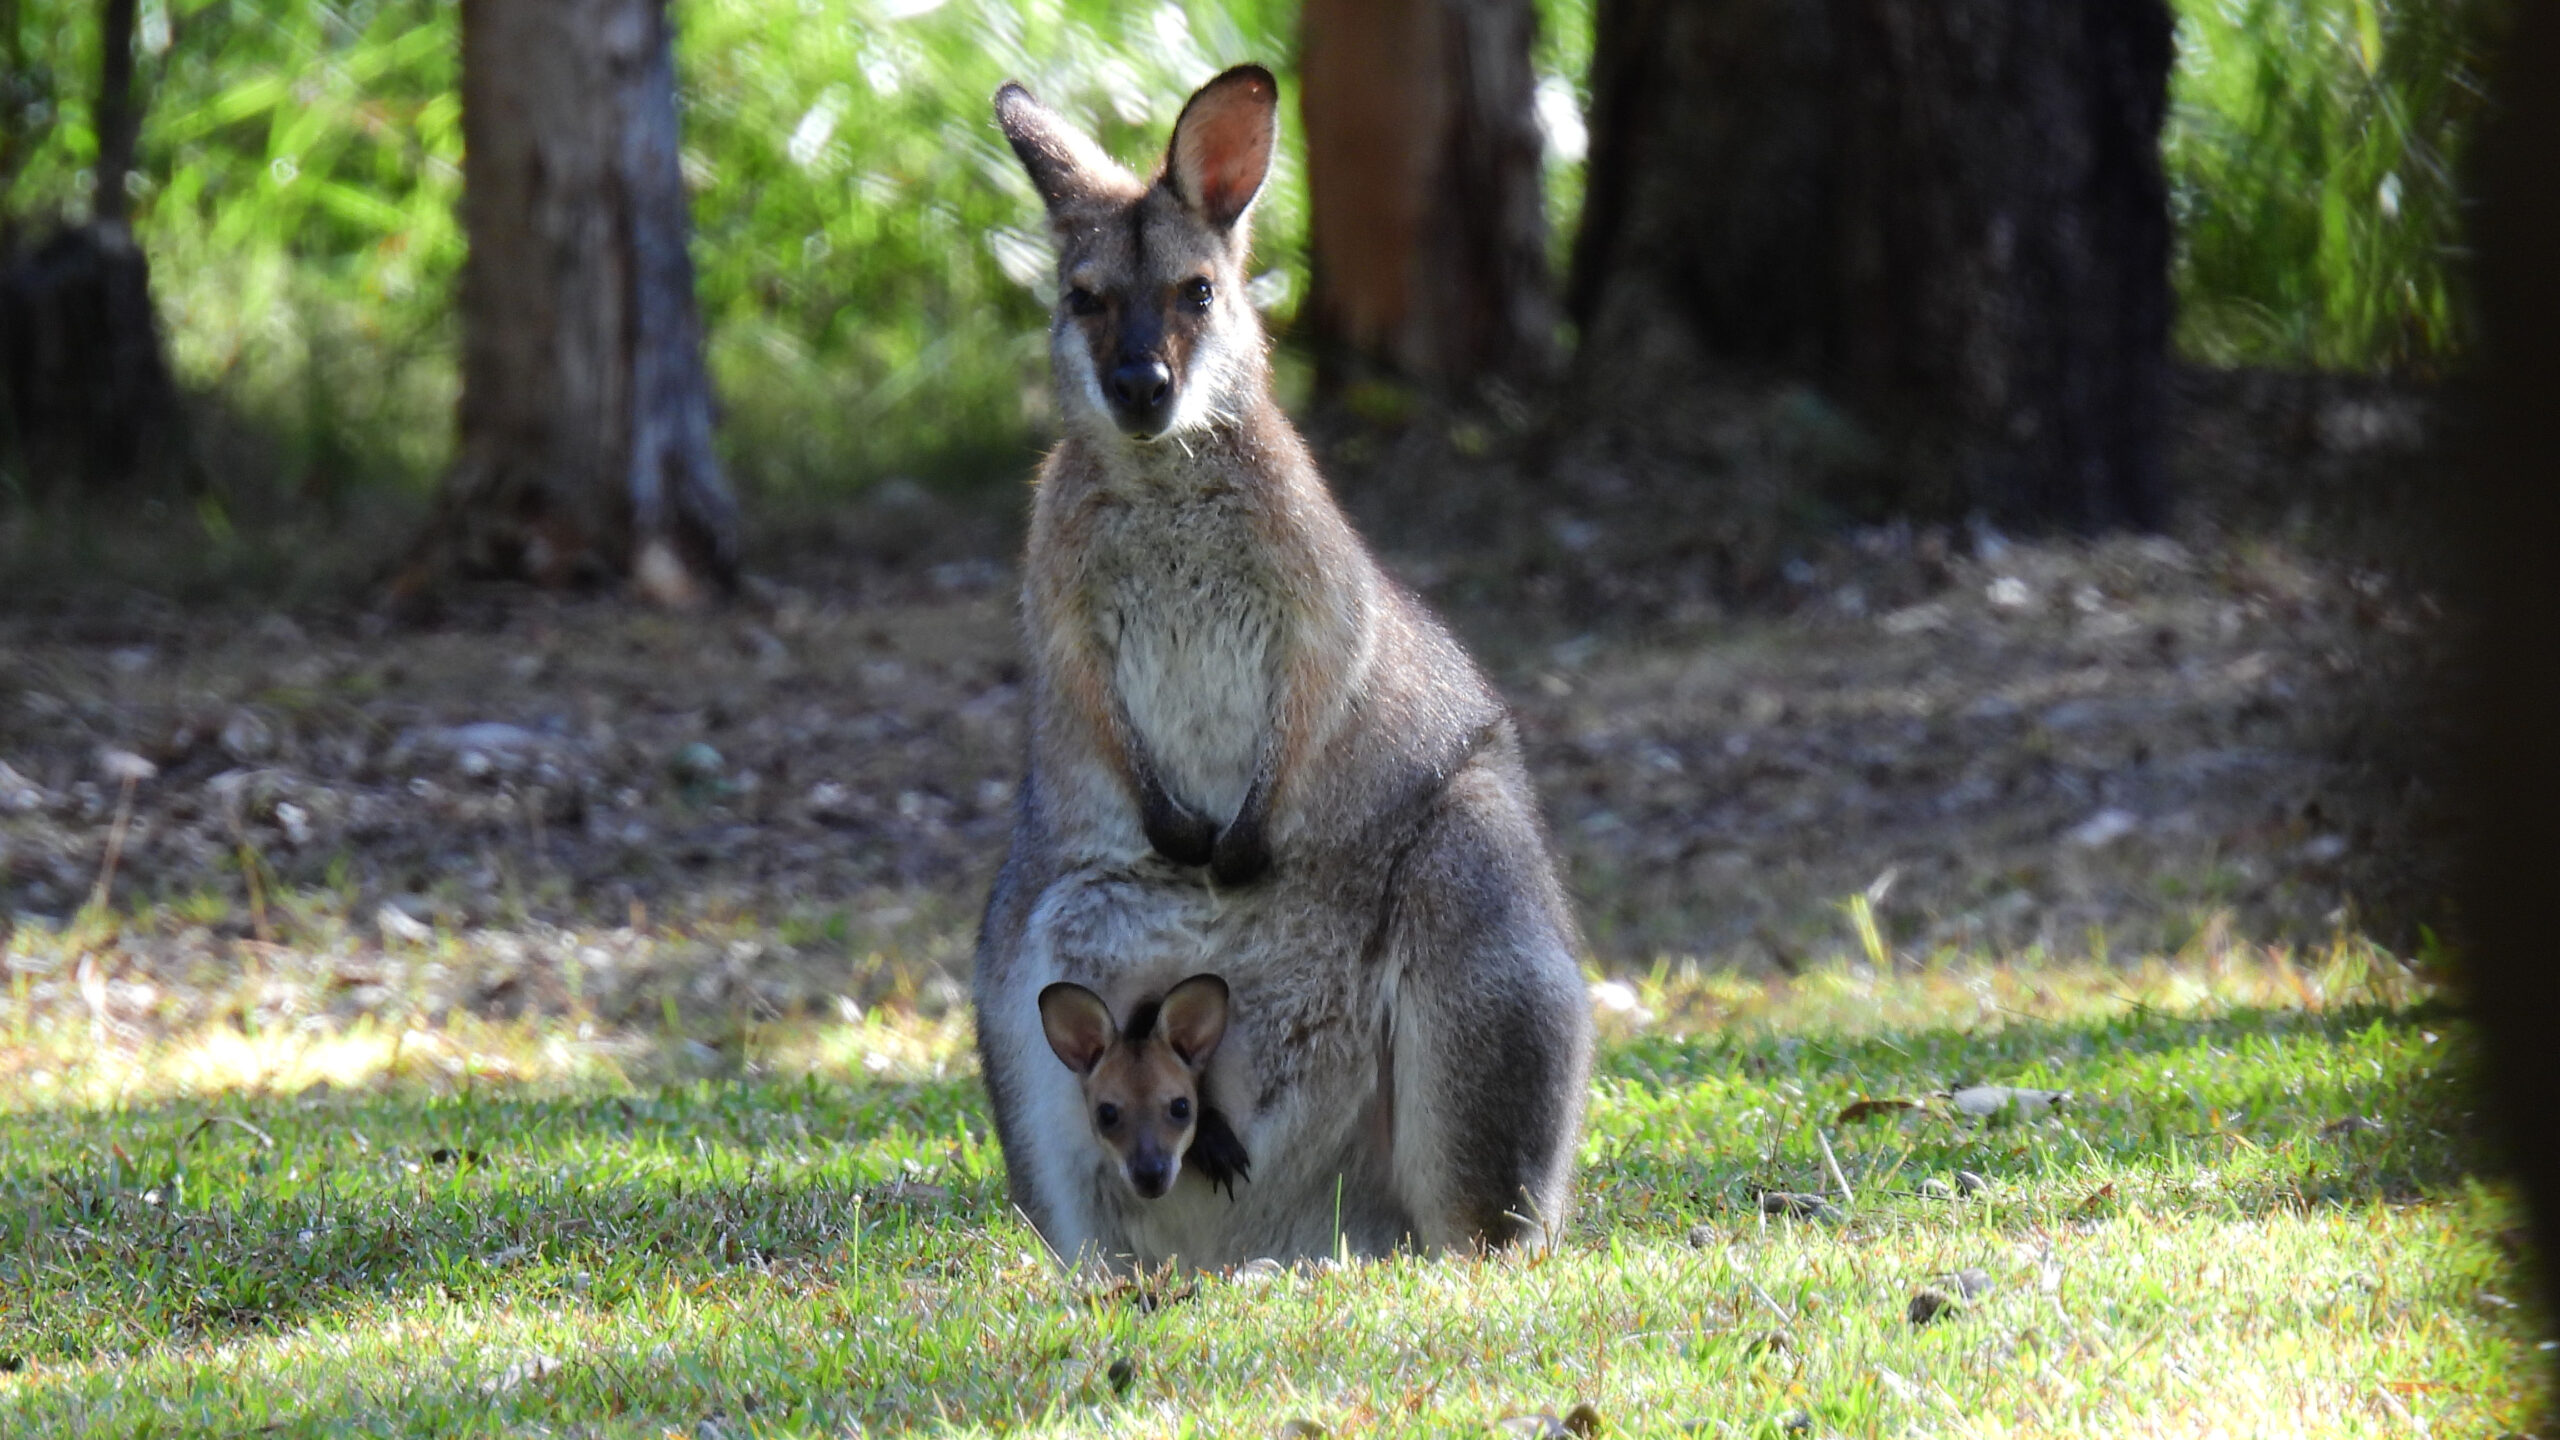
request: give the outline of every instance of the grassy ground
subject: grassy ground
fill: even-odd
[[[2528,1422],[2539,1322],[2517,1307],[2509,1202],[2475,1178],[2466,1032],[2406,966],[2354,942],[2303,956],[2230,944],[2112,969],[1950,957],[1920,968],[1827,965],[1789,982],[1669,971],[1594,988],[1605,1037],[1573,1233],[1554,1255],[1328,1265],[1099,1294],[1067,1288],[1005,1203],[959,1013],[934,996],[711,1032],[601,1024],[574,998],[515,1020],[413,1016],[386,1002],[347,1020],[252,964],[223,1016],[161,1031],[113,1021],[98,926],[17,935],[10,968],[76,971],[87,1002],[33,1003],[23,981],[0,1036],[0,1434],[837,1435],[912,1430],[1143,1434],[1479,1433],[1500,1420],[1591,1407],[1612,1434],[2497,1434]],[[2072,1091],[2058,1110],[1974,1118],[1949,1102],[1844,1121],[1844,1106],[1986,1082]],[[1973,1268],[1982,1293],[1924,1326],[1909,1307],[1937,1278]],[[1826,1193],[1816,1218],[1767,1213],[1769,1191]]]

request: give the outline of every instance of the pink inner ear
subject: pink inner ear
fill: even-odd
[[[1228,1022],[1228,994],[1222,981],[1208,975],[1186,980],[1165,997],[1161,1020],[1169,1041],[1186,1066],[1197,1068],[1218,1046]]]
[[[1078,986],[1062,982],[1047,987],[1039,998],[1038,1007],[1045,1037],[1059,1060],[1079,1074],[1089,1074],[1111,1042],[1114,1026],[1107,1008],[1099,998]]]
[[[1232,95],[1212,96],[1188,118],[1180,138],[1182,177],[1196,204],[1211,219],[1222,224],[1232,222],[1249,204],[1263,180],[1270,159],[1271,129],[1270,97],[1257,93],[1257,87],[1237,84]]]

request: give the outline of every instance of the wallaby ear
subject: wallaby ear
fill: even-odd
[[[1188,100],[1174,130],[1166,169],[1179,197],[1215,228],[1231,228],[1248,210],[1265,180],[1277,138],[1277,85],[1271,74],[1260,66],[1246,65],[1229,69],[1208,82]]]
[[[1046,987],[1037,998],[1044,1033],[1054,1053],[1070,1069],[1081,1076],[1092,1072],[1113,1041],[1117,1029],[1108,1007],[1096,993],[1072,982],[1057,982]]]
[[[998,123],[1048,209],[1054,212],[1069,203],[1112,191],[1135,192],[1138,182],[1091,139],[1066,120],[1040,103],[1020,83],[1009,81],[995,93],[994,106]]]
[[[1160,1004],[1159,1023],[1168,1043],[1189,1070],[1196,1072],[1205,1065],[1222,1039],[1228,1020],[1230,993],[1225,980],[1211,973],[1189,977],[1175,986]]]

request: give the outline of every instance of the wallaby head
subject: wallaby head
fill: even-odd
[[[1246,293],[1250,209],[1267,175],[1277,136],[1277,84],[1267,70],[1248,64],[1217,75],[1190,98],[1176,124],[1161,173],[1143,183],[1017,83],[1007,83],[994,97],[998,121],[1045,203],[1058,249],[1058,294],[1052,328],[1052,360],[1068,421],[1086,433],[1154,443],[1234,417],[1265,385],[1264,339]]]
[[[1117,1157],[1122,1176],[1137,1195],[1152,1200],[1170,1191],[1201,1119],[1200,1076],[1227,1029],[1229,990],[1217,975],[1201,974],[1180,982],[1160,1000],[1138,1004],[1125,1027],[1116,1022],[1107,1004],[1091,990],[1070,982],[1051,983],[1037,997],[1044,1033],[1058,1058],[1081,1077],[1088,1119],[1096,1138]]]

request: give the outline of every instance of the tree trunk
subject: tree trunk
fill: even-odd
[[[2170,18],[2161,0],[1936,0],[1841,0],[1839,33],[1848,115],[1841,155],[1839,373],[1897,429],[1938,451],[1927,468],[1954,482],[1954,498],[2003,520],[2088,528],[2157,525],[2166,514],[2160,431],[2167,373],[2169,224],[2159,142],[2172,51]]]
[[[2480,613],[2467,638],[2470,765],[2463,980],[2486,1041],[2486,1060],[2473,1079],[2475,1097],[2491,1117],[2528,1203],[2545,1315],[2560,1304],[2560,1045],[2560,964],[2554,964],[2542,891],[2560,857],[2560,681],[2560,574],[2548,552],[2560,525],[2560,429],[2550,402],[2560,383],[2560,193],[2550,183],[2551,157],[2560,146],[2560,13],[2547,5],[2519,7],[2477,156],[2476,282],[2482,335],[2477,440],[2466,467],[2469,543],[2462,556]],[[2545,1426],[2560,1420],[2560,1357],[2545,1355]],[[2442,703],[2428,694],[2404,699],[2411,706]]]
[[[93,169],[93,213],[98,221],[123,227],[131,212],[127,185],[134,166],[140,121],[133,92],[133,42],[137,18],[138,0],[104,0],[101,19],[101,82],[94,125],[98,153]]]
[[[1382,370],[1461,396],[1489,381],[1531,385],[1553,370],[1556,314],[1547,275],[1541,161],[1530,50],[1536,26],[1532,0],[1307,0],[1302,17],[1302,113],[1307,131],[1313,285],[1308,307],[1324,389]]]
[[[664,0],[466,0],[463,10],[464,222],[470,250],[460,290],[464,345],[458,452],[427,534],[392,586],[396,598],[416,599],[452,574],[521,578],[552,586],[629,578],[650,598],[679,605],[736,582],[737,513],[712,447],[712,406],[687,245],[689,221],[679,162],[670,25]]]
[[[1590,147],[1582,224],[1576,235],[1567,302],[1582,331],[1582,351],[1605,371],[1682,365],[1709,357],[1750,367],[1807,370],[1820,366],[1833,296],[1821,238],[1830,234],[1834,137],[1831,31],[1821,5],[1792,0],[1601,0],[1595,18]]]
[[[1569,300],[1602,383],[1688,364],[1816,379],[1841,392],[1896,452],[1885,503],[1923,511],[1979,511],[2005,523],[2079,528],[2158,524],[2167,508],[2160,437],[2169,299],[2166,189],[2157,148],[2172,47],[2164,0],[1831,0],[1827,7],[1754,0],[1699,7],[1674,0],[1601,0],[1595,41],[1593,157]]]
[[[56,229],[39,242],[19,250],[13,224],[0,223],[0,470],[14,471],[23,489],[38,496],[125,491],[152,484],[193,491],[203,483],[156,322],[146,258],[131,232],[127,180],[134,168],[141,107],[132,82],[136,0],[103,0],[99,85],[94,114],[98,147],[90,222]],[[12,177],[18,156],[14,116],[0,146],[0,186]],[[17,53],[14,5],[0,10],[11,55]],[[0,77],[0,102],[18,97],[19,76]]]

